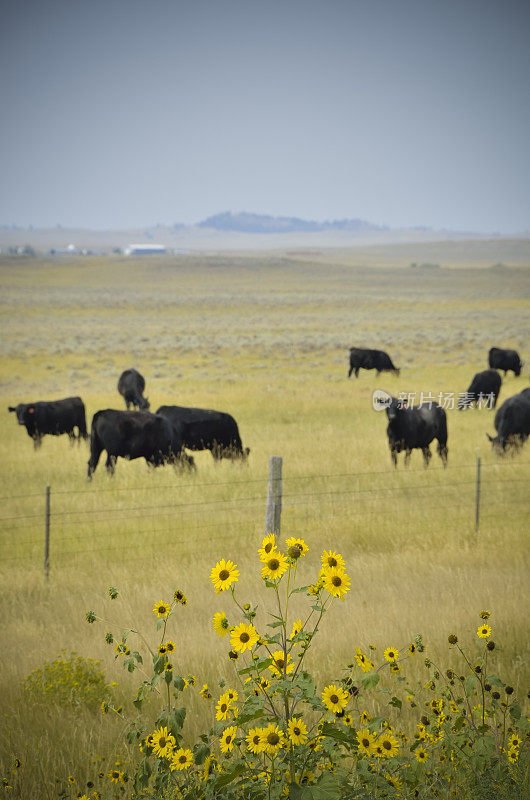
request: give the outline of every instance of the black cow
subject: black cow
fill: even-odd
[[[127,411],[132,406],[141,410],[147,410],[151,407],[148,399],[143,397],[143,393],[145,389],[145,378],[136,370],[132,368],[123,372],[120,377],[118,383],[118,390],[125,400]]]
[[[389,356],[386,352],[380,350],[351,347],[350,350],[350,366],[348,374],[348,379],[354,371],[357,378],[360,368],[368,370],[377,369],[377,376],[383,371],[392,371],[395,375],[399,375],[400,370],[394,366]]]
[[[393,463],[397,467],[397,454],[405,450],[405,465],[408,465],[412,450],[418,448],[422,450],[425,466],[428,466],[431,455],[429,445],[436,438],[438,442],[437,449],[443,464],[446,468],[448,455],[447,440],[448,436],[446,414],[444,409],[434,402],[416,407],[407,407],[393,397],[386,409],[388,420],[387,434]]]
[[[80,397],[70,397],[61,400],[53,401],[41,401],[33,403],[19,404],[15,407],[8,407],[8,412],[15,412],[20,425],[25,425],[28,434],[33,440],[35,449],[39,448],[43,436],[47,434],[54,435],[68,434],[70,440],[87,438],[85,407]],[[75,433],[77,427],[77,438]]]
[[[488,363],[490,368],[503,370],[506,377],[507,371],[512,370],[516,377],[520,376],[522,365],[522,363],[519,355],[516,350],[493,347],[489,350],[488,357]]]
[[[495,408],[502,383],[501,375],[494,369],[490,369],[475,374],[475,375],[467,391],[460,397],[458,405],[459,410],[463,410],[469,407],[472,403],[476,403],[480,400],[487,400],[488,396],[494,396],[490,407]]]
[[[149,465],[156,466],[171,463],[194,467],[194,460],[183,451],[181,430],[164,417],[141,411],[121,411],[109,409],[98,411],[94,416],[92,422],[90,448],[90,458],[88,462],[88,478],[90,479],[97,466],[102,451],[107,450],[106,468],[112,475],[118,457],[130,460],[143,457]]]
[[[250,452],[248,447],[243,449],[238,427],[235,420],[230,414],[213,410],[175,406],[162,406],[155,412],[165,417],[175,424],[181,426],[184,447],[195,451],[209,449],[215,461],[225,458],[245,460]]]
[[[519,393],[506,399],[497,411],[494,420],[494,425],[497,432],[497,437],[487,436],[493,447],[499,451],[505,451],[510,446],[516,448],[522,445],[530,434],[530,387]]]

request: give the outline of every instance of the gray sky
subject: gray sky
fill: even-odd
[[[530,229],[530,2],[523,0],[224,0],[4,0],[0,5],[0,223],[41,226],[130,227],[154,223],[193,222],[222,210],[249,211],[317,219],[357,217],[394,227],[423,225],[463,230],[514,232]]]

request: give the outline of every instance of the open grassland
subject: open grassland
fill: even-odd
[[[455,269],[412,269],[369,254],[341,253],[158,257],[153,259],[7,260],[0,262],[1,380],[2,503],[0,624],[4,637],[0,657],[3,716],[0,731],[0,766],[4,773],[15,756],[23,760],[19,789],[23,798],[54,798],[68,775],[78,776],[76,788],[129,753],[121,719],[36,703],[20,687],[26,674],[64,649],[100,659],[129,718],[132,681],[102,639],[107,630],[152,630],[153,605],[181,587],[190,601],[172,621],[171,637],[179,644],[178,670],[215,686],[219,675],[232,675],[225,644],[214,636],[210,621],[215,610],[232,611],[227,598],[215,595],[209,581],[210,568],[222,557],[235,559],[242,573],[238,593],[243,601],[263,598],[256,555],[263,531],[269,455],[284,457],[282,534],[303,536],[312,550],[300,568],[302,581],[314,579],[323,547],[343,553],[353,585],[344,603],[336,601],[307,660],[321,682],[335,677],[356,646],[405,647],[415,634],[422,631],[432,659],[452,667],[456,654],[447,652],[447,634],[456,631],[463,642],[473,643],[480,609],[491,608],[500,674],[525,696],[528,677],[528,555],[530,446],[502,460],[492,453],[485,432],[493,433],[493,411],[448,411],[449,467],[444,471],[436,452],[427,471],[417,451],[408,470],[391,468],[383,414],[372,411],[371,396],[375,387],[397,392],[463,393],[475,372],[485,368],[489,346],[516,347],[527,362],[521,377],[504,379],[499,403],[528,385],[530,272],[528,267],[487,269],[495,259],[481,252],[481,259]],[[97,409],[125,407],[115,388],[121,371],[133,365],[145,376],[152,410],[165,403],[229,410],[237,419],[244,444],[252,449],[247,465],[214,462],[208,453],[196,454],[196,473],[149,469],[144,462],[118,462],[115,478],[106,476],[103,457],[91,485],[86,482],[87,443],[71,446],[66,437],[46,437],[38,452],[6,406],[79,394],[86,404],[89,421]],[[349,346],[385,348],[402,371],[399,378],[361,371],[359,379],[347,380]],[[209,724],[210,708],[195,693],[189,703],[188,740]],[[45,486],[51,486],[51,569],[48,583],[43,576]],[[478,535],[474,533],[476,457],[482,458],[481,518]],[[419,657],[405,668],[412,681],[425,679]],[[87,626],[83,614],[92,608],[109,622]],[[111,602],[106,594],[108,585],[118,586],[126,599]],[[425,250],[416,259],[410,247],[409,261],[434,261]]]

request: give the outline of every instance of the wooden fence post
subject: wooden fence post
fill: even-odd
[[[475,513],[475,542],[477,541],[479,528],[480,514],[480,501],[481,479],[481,457],[477,456],[476,484],[476,490]]]
[[[45,525],[45,537],[44,560],[44,573],[47,581],[49,578],[49,556],[50,534],[50,486],[46,486]]]
[[[280,534],[282,493],[282,457],[270,456],[269,461],[269,476],[266,513],[265,522],[265,534],[273,533]]]

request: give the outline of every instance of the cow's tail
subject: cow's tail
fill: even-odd
[[[437,450],[442,460],[444,468],[447,466],[448,452],[447,442],[448,436],[446,412],[442,409],[440,409],[439,420],[439,426],[437,439],[438,441]]]
[[[88,434],[86,424],[86,418],[84,406],[79,415],[78,432],[78,438],[86,440],[88,438]]]
[[[97,430],[97,422],[100,412],[97,412],[94,416],[92,420],[90,439],[90,457],[88,463],[87,477],[90,480],[97,466],[102,450],[103,452],[104,447]]]

